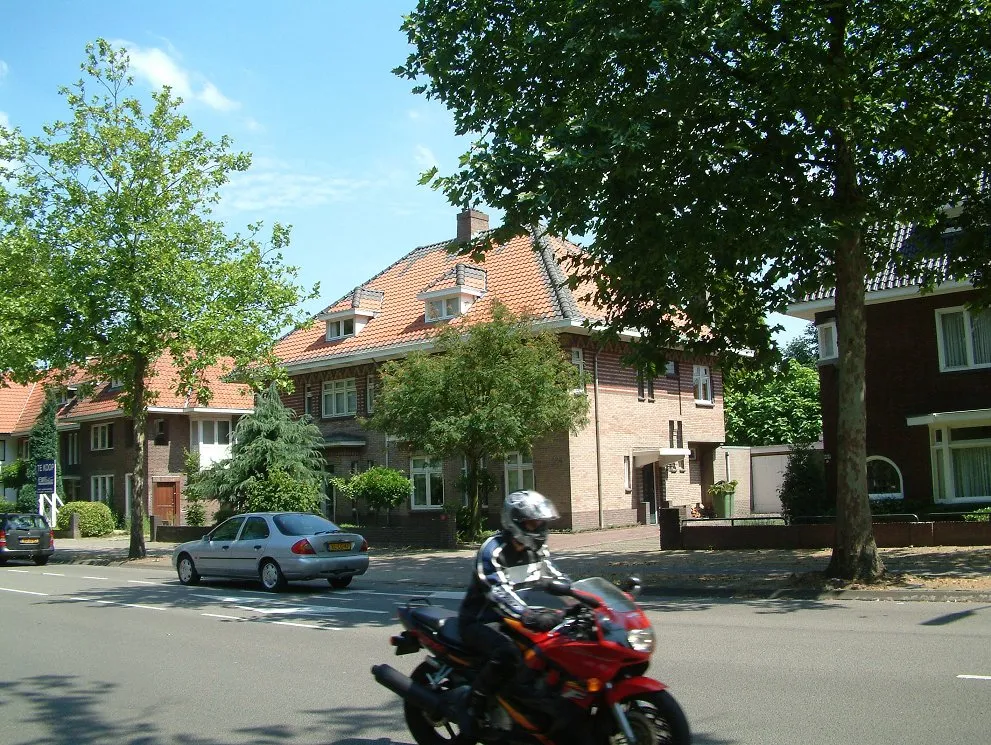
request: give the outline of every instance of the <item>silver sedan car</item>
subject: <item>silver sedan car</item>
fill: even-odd
[[[345,532],[329,520],[313,514],[293,512],[266,512],[236,515],[220,524],[201,539],[180,544],[174,550],[172,561],[182,585],[196,585],[203,576],[234,578],[254,578],[260,580],[265,589],[275,592],[285,589],[288,581],[325,578],[334,589],[346,589],[354,576],[366,573],[369,562],[367,541],[359,534]]]

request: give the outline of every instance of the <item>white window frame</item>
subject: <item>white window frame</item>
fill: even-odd
[[[411,486],[410,501],[411,511],[435,511],[443,509],[444,503],[443,461],[437,458],[433,458],[423,455],[413,455],[410,460],[410,476]],[[425,490],[423,503],[417,503],[416,494],[416,483],[418,475],[424,477],[424,484]],[[441,496],[439,504],[432,502],[433,496],[432,486],[435,479],[439,479],[441,484]]]
[[[447,296],[426,299],[424,313],[425,321],[433,321],[450,319],[460,315],[462,311],[461,300],[460,296]]]
[[[80,456],[79,441],[79,431],[72,431],[67,433],[66,442],[66,466],[78,465]]]
[[[623,462],[624,490],[627,492],[632,492],[633,485],[632,480],[632,459],[630,455],[623,455]]]
[[[321,406],[321,413],[323,418],[352,416],[357,414],[357,394],[355,377],[324,381],[322,385]],[[337,401],[339,395],[343,395],[345,401],[343,410],[338,410]]]
[[[816,325],[818,354],[819,361],[822,362],[838,359],[837,326],[835,320],[830,320]]]
[[[693,392],[695,403],[705,405],[712,405],[714,402],[714,397],[711,371],[708,365],[696,365],[693,365]]]
[[[312,386],[309,384],[305,384],[303,392],[303,411],[304,415],[312,415],[312,405],[311,401],[312,391]]]
[[[200,446],[225,446],[231,444],[231,436],[233,428],[229,419],[199,419],[194,421],[196,443]],[[213,442],[206,442],[205,435],[207,428],[205,425],[209,425],[212,432]],[[220,434],[222,424],[226,427],[226,442],[222,442]]]
[[[991,360],[979,363],[975,361],[973,315],[965,306],[955,306],[957,307],[936,309],[935,314],[937,345],[940,372],[951,372],[987,368],[991,367]],[[942,320],[943,316],[962,314],[964,329],[964,340],[967,360],[964,365],[948,366],[945,359],[945,341]],[[980,315],[987,313],[991,316],[991,310],[985,310]]]
[[[90,477],[91,486],[90,491],[90,501],[95,502],[101,502],[112,507],[113,490],[114,486],[114,476],[111,474],[97,474]]]
[[[368,374],[366,377],[366,393],[365,397],[366,409],[366,413],[371,414],[374,412],[374,402],[376,391],[376,383],[374,374]]]
[[[897,475],[899,488],[898,492],[868,493],[869,499],[877,501],[900,499],[904,499],[904,483],[902,473],[895,462],[888,458],[883,456],[870,456],[865,460],[868,465],[873,461],[884,462],[891,466]]]
[[[334,320],[330,320],[326,322],[326,340],[334,340],[347,338],[355,335],[356,322],[354,317],[347,317]]]
[[[77,477],[70,477],[62,476],[63,491],[66,502],[73,501],[79,501],[81,494],[81,480]]]
[[[664,373],[665,377],[677,377],[677,367],[676,362],[672,360],[667,360],[665,366]]]
[[[535,478],[532,454],[523,454],[519,452],[511,452],[506,455],[504,469],[506,495],[516,490],[535,488]],[[510,485],[510,474],[515,474],[516,485],[512,488]]]
[[[111,440],[110,430],[112,423],[93,424],[90,429],[91,437],[91,441],[90,445],[91,451],[99,451],[112,450],[113,446]]]
[[[958,421],[952,425],[930,426],[930,435],[934,497],[935,503],[959,503],[986,502],[991,500],[991,494],[957,497],[956,492],[953,451],[974,448],[991,448],[991,438],[958,441],[954,442],[952,436],[952,430],[991,426],[991,420]]]

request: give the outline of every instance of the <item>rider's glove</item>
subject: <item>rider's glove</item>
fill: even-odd
[[[524,626],[530,629],[540,631],[547,631],[555,627],[561,623],[564,617],[564,612],[560,610],[543,609],[537,610],[533,609],[529,609],[523,614],[522,621]]]

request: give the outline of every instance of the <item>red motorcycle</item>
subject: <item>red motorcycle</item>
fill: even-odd
[[[691,745],[690,727],[681,708],[663,683],[645,676],[655,641],[653,628],[633,598],[640,586],[633,577],[620,588],[598,576],[569,584],[556,580],[541,588],[550,601],[538,604],[548,607],[556,602],[565,606],[564,620],[555,628],[545,632],[528,629],[511,619],[505,622],[523,652],[526,679],[491,697],[483,719],[477,723],[478,740],[495,743],[538,743],[548,745],[570,741],[569,728],[578,727],[591,732],[593,741],[607,745],[619,736],[629,745]],[[371,667],[376,681],[403,698],[406,724],[418,745],[443,745],[458,738],[457,722],[472,681],[486,659],[467,648],[459,637],[457,612],[431,605],[426,598],[414,598],[398,609],[399,618],[406,630],[390,639],[399,656],[425,649],[430,657],[415,668],[409,678],[385,663]]]

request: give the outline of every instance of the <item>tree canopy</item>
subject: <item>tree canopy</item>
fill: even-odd
[[[951,264],[951,273],[974,272],[978,287],[988,287],[987,200],[982,184],[991,155],[987,105],[991,90],[991,24],[980,0],[848,0],[772,3],[759,0],[504,0],[421,0],[403,24],[414,50],[397,72],[452,110],[456,132],[476,137],[455,174],[424,176],[456,205],[486,203],[506,213],[494,241],[543,223],[552,234],[591,237],[584,268],[615,329],[638,329],[637,352],[656,359],[673,347],[725,358],[734,350],[749,348],[758,364],[772,361],[775,349],[765,316],[819,286],[835,287],[839,357],[837,538],[828,572],[834,576],[872,580],[883,572],[871,530],[866,474],[864,387],[864,278],[896,260],[906,271],[918,270],[922,252],[895,255],[892,235],[897,225],[942,226],[948,204],[961,209],[957,221],[973,239]]]
[[[482,457],[500,458],[513,451],[529,452],[537,439],[554,432],[577,431],[587,420],[588,398],[575,392],[582,384],[580,373],[563,351],[555,334],[535,328],[530,318],[514,315],[504,306],[496,302],[489,322],[470,325],[448,324],[437,334],[435,352],[417,352],[383,365],[375,412],[369,420],[370,427],[399,438],[415,451],[438,457],[462,456],[468,464],[468,483],[478,485],[477,468]],[[473,536],[480,527],[479,493],[477,487],[472,494]]]
[[[796,359],[788,359],[772,373],[736,369],[724,375],[724,397],[726,438],[727,444],[757,446],[816,442],[822,435],[822,423],[818,372],[815,367],[801,364]]]
[[[92,379],[122,381],[122,405],[134,422],[136,447],[130,556],[144,556],[142,521],[145,511],[144,460],[146,412],[155,397],[145,384],[157,358],[169,353],[178,368],[177,392],[207,403],[210,393],[201,372],[224,359],[233,367],[276,362],[270,350],[278,334],[304,320],[301,304],[308,296],[296,282],[296,269],[282,265],[282,250],[289,241],[289,229],[277,224],[266,241],[256,224],[246,236],[231,234],[210,213],[231,173],[248,169],[250,156],[232,151],[229,137],[214,142],[197,132],[168,87],[152,94],[149,106],[133,91],[127,52],[101,39],[87,46],[82,80],[60,90],[68,106],[69,119],[46,125],[41,136],[25,137],[19,130],[0,127],[0,238],[4,259],[0,264],[0,358],[14,380],[36,379],[49,371],[78,374],[81,369]]]

